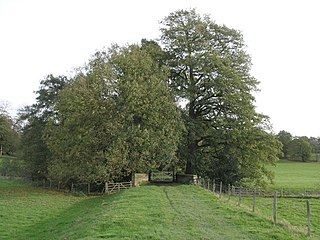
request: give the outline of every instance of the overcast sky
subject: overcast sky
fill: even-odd
[[[157,0],[118,0],[114,1],[80,0],[0,0],[0,100],[9,102],[11,106],[11,113],[24,106],[35,102],[34,92],[38,89],[40,80],[49,74],[60,75],[68,75],[74,68],[82,66],[94,52],[115,43],[122,45],[128,43],[138,43],[142,38],[155,39],[159,37],[159,21],[175,10],[194,8],[201,14],[209,14],[214,21],[242,31],[253,64],[252,73],[260,82],[260,92],[255,94],[257,111],[270,116],[274,131],[286,130],[295,135],[320,136],[319,78],[320,36],[320,3],[316,0],[240,0]]]

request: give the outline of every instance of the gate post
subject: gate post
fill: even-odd
[[[108,182],[105,182],[105,193],[108,193]]]

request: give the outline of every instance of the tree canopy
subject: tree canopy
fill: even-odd
[[[4,153],[12,155],[12,154],[16,153],[19,143],[19,135],[18,133],[16,124],[14,120],[9,114],[7,110],[8,106],[9,105],[5,102],[0,102],[0,156],[4,154]]]
[[[106,181],[115,180],[137,171],[147,172],[152,169],[176,169],[203,177],[219,179],[227,183],[233,183],[241,181],[259,185],[263,184],[265,177],[271,179],[272,175],[265,165],[274,164],[281,148],[281,144],[269,131],[268,117],[255,112],[253,92],[257,90],[258,81],[250,74],[251,62],[241,32],[215,23],[207,16],[201,16],[194,10],[179,10],[164,18],[161,24],[161,42],[143,39],[141,44],[133,44],[122,47],[115,45],[106,50],[96,52],[83,69],[72,78],[50,76],[41,83],[36,103],[26,108],[21,116],[28,121],[23,130],[23,138],[25,157],[29,159],[33,173],[61,181]]]
[[[201,17],[193,10],[187,11],[181,10],[172,13],[162,21],[162,41],[167,58],[167,64],[170,69],[170,75],[169,82],[178,99],[186,104],[184,111],[184,116],[187,133],[182,149],[182,156],[186,163],[185,169],[187,173],[193,173],[202,174],[228,181],[237,181],[244,177],[252,177],[254,172],[263,173],[267,172],[262,163],[272,163],[276,160],[280,145],[275,138],[265,132],[266,117],[255,112],[253,92],[257,89],[257,80],[250,75],[251,60],[245,49],[243,38],[239,31],[215,24],[208,16]]]
[[[180,120],[180,114],[167,85],[167,69],[159,64],[151,53],[150,44],[146,42],[142,45],[133,45],[126,47],[113,47],[107,52],[97,52],[88,64],[86,72],[76,77],[60,94],[54,111],[58,113],[48,126],[45,139],[54,156],[50,169],[51,177],[58,177],[62,180],[97,181],[109,181],[130,173],[140,171],[147,172],[151,169],[162,168],[170,168],[176,160],[177,143],[183,126]]]
[[[21,137],[21,143],[22,157],[26,162],[27,165],[26,170],[28,175],[34,179],[43,178],[48,177],[48,168],[51,157],[51,153],[47,145],[44,141],[43,136],[46,125],[57,113],[53,111],[58,95],[67,83],[68,79],[64,76],[60,76],[56,77],[52,75],[49,75],[41,81],[39,89],[36,93],[37,94],[36,103],[30,106],[27,106],[19,111],[19,117],[20,121],[24,122]]]
[[[289,160],[302,161],[308,161],[313,159],[314,160],[318,160],[318,156],[320,152],[320,142],[318,138],[312,137],[309,138],[305,136],[292,136],[292,134],[283,130],[277,134],[277,137],[282,144],[283,145],[282,150],[282,157]],[[311,155],[315,155],[314,157]]]

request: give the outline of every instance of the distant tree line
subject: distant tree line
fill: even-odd
[[[301,136],[292,136],[292,134],[283,130],[277,134],[277,136],[278,140],[282,143],[282,147],[281,158],[284,158],[289,160],[293,160],[306,162],[311,160],[320,161],[320,138]]]
[[[253,92],[257,90],[258,81],[250,74],[251,60],[240,32],[215,23],[207,16],[201,16],[193,10],[180,10],[169,14],[161,23],[161,41],[149,40],[142,40],[140,44],[121,46],[113,45],[109,49],[96,52],[82,69],[71,78],[50,75],[40,82],[40,86],[35,103],[22,109],[18,117],[23,124],[21,131],[21,149],[27,164],[28,174],[34,178],[47,178],[63,182],[100,181],[113,181],[123,178],[135,172],[147,172],[153,170],[173,170],[180,171],[222,181],[227,184],[240,182],[261,185],[272,178],[272,174],[266,165],[276,163],[281,150],[281,143],[270,131],[268,117],[255,111]]]

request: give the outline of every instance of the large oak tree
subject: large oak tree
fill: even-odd
[[[251,60],[246,50],[242,35],[239,31],[215,23],[207,16],[202,17],[193,10],[180,10],[170,14],[162,22],[162,42],[167,58],[167,63],[170,69],[170,78],[169,83],[184,108],[184,116],[187,133],[181,156],[184,158],[186,165],[185,169],[187,173],[195,173],[226,180],[226,176],[235,176],[226,181],[234,181],[246,177],[253,178],[254,172],[261,174],[266,173],[263,162],[274,162],[277,158],[277,153],[279,146],[278,142],[264,131],[266,117],[255,112],[253,91],[257,90],[257,80],[250,74]]]

